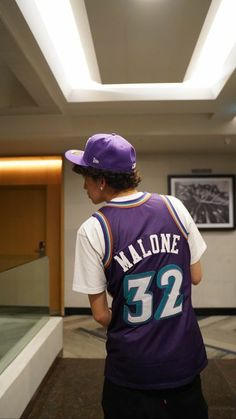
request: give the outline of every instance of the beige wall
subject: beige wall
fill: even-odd
[[[226,231],[222,232],[218,231],[210,232],[202,232],[208,247],[207,251],[203,257],[202,261],[204,276],[202,283],[193,289],[193,302],[195,307],[236,307],[236,259],[235,255],[236,243],[236,231]],[[188,154],[184,155],[158,155],[138,154],[138,163],[142,176],[143,181],[140,186],[140,190],[154,192],[167,193],[167,176],[170,174],[191,174],[192,169],[212,169],[213,174],[236,174],[236,155],[192,155]],[[72,172],[70,164],[66,161],[65,168],[65,280],[65,307],[84,307],[88,306],[88,297],[71,291],[72,284],[74,257],[74,247],[76,235],[76,231],[80,224],[91,214],[96,210],[96,207],[90,203],[85,192],[82,187],[83,183],[82,178]]]
[[[1,291],[0,296],[0,305],[7,306],[26,306],[49,307],[49,262],[48,257],[45,256],[24,264],[0,273],[0,287]]]

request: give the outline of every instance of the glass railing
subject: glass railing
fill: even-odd
[[[38,259],[38,255],[6,255],[0,254],[0,272],[3,272],[8,270],[25,264],[34,260]]]
[[[5,369],[47,321],[49,317],[49,266],[48,257],[45,256],[9,269],[0,272],[0,373]]]

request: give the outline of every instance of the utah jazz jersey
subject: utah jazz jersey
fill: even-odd
[[[177,387],[188,383],[205,367],[207,362],[204,344],[192,306],[191,299],[190,252],[188,242],[188,235],[168,197],[155,194],[144,193],[141,197],[131,201],[123,202],[111,201],[93,215],[99,220],[104,234],[105,246],[104,268],[107,281],[107,289],[113,298],[112,307],[112,319],[107,332],[107,356],[105,370],[105,375],[110,381],[123,386],[145,389],[153,389]]]

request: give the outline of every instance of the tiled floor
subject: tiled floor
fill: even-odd
[[[45,381],[38,395],[26,410],[22,418],[53,419],[73,418],[78,419],[102,419],[101,400],[101,395],[103,383],[104,359],[106,355],[105,345],[106,331],[89,316],[82,316],[69,316],[64,318],[64,345],[63,358],[59,358]],[[202,373],[203,392],[207,401],[209,409],[209,419],[236,419],[236,316],[214,316],[205,318],[199,318],[199,322],[205,342],[209,360],[208,366]]]
[[[64,332],[63,353],[63,357],[68,358],[95,358],[104,359],[106,355],[105,344],[105,331],[93,320],[91,316],[86,316],[69,316],[64,318]],[[102,331],[101,336],[97,335],[97,336],[93,334]]]
[[[214,316],[203,319],[199,322],[204,340],[205,344],[207,348],[209,358],[236,358],[236,316]]]
[[[91,316],[69,316],[64,318],[64,344],[63,357],[68,358],[105,358],[106,353],[105,348],[105,332],[103,328],[93,320]],[[201,319],[200,318],[199,323],[206,347],[207,353],[209,359],[215,358],[228,359],[236,358],[236,316],[213,316]]]

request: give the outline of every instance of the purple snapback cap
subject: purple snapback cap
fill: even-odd
[[[65,157],[70,161],[77,165],[84,167],[89,167],[116,172],[125,172],[130,173],[136,168],[136,155],[135,150],[131,144],[125,139],[119,135],[113,133],[111,134],[96,134],[90,137],[87,142],[84,151],[78,150],[70,150],[65,153]]]

